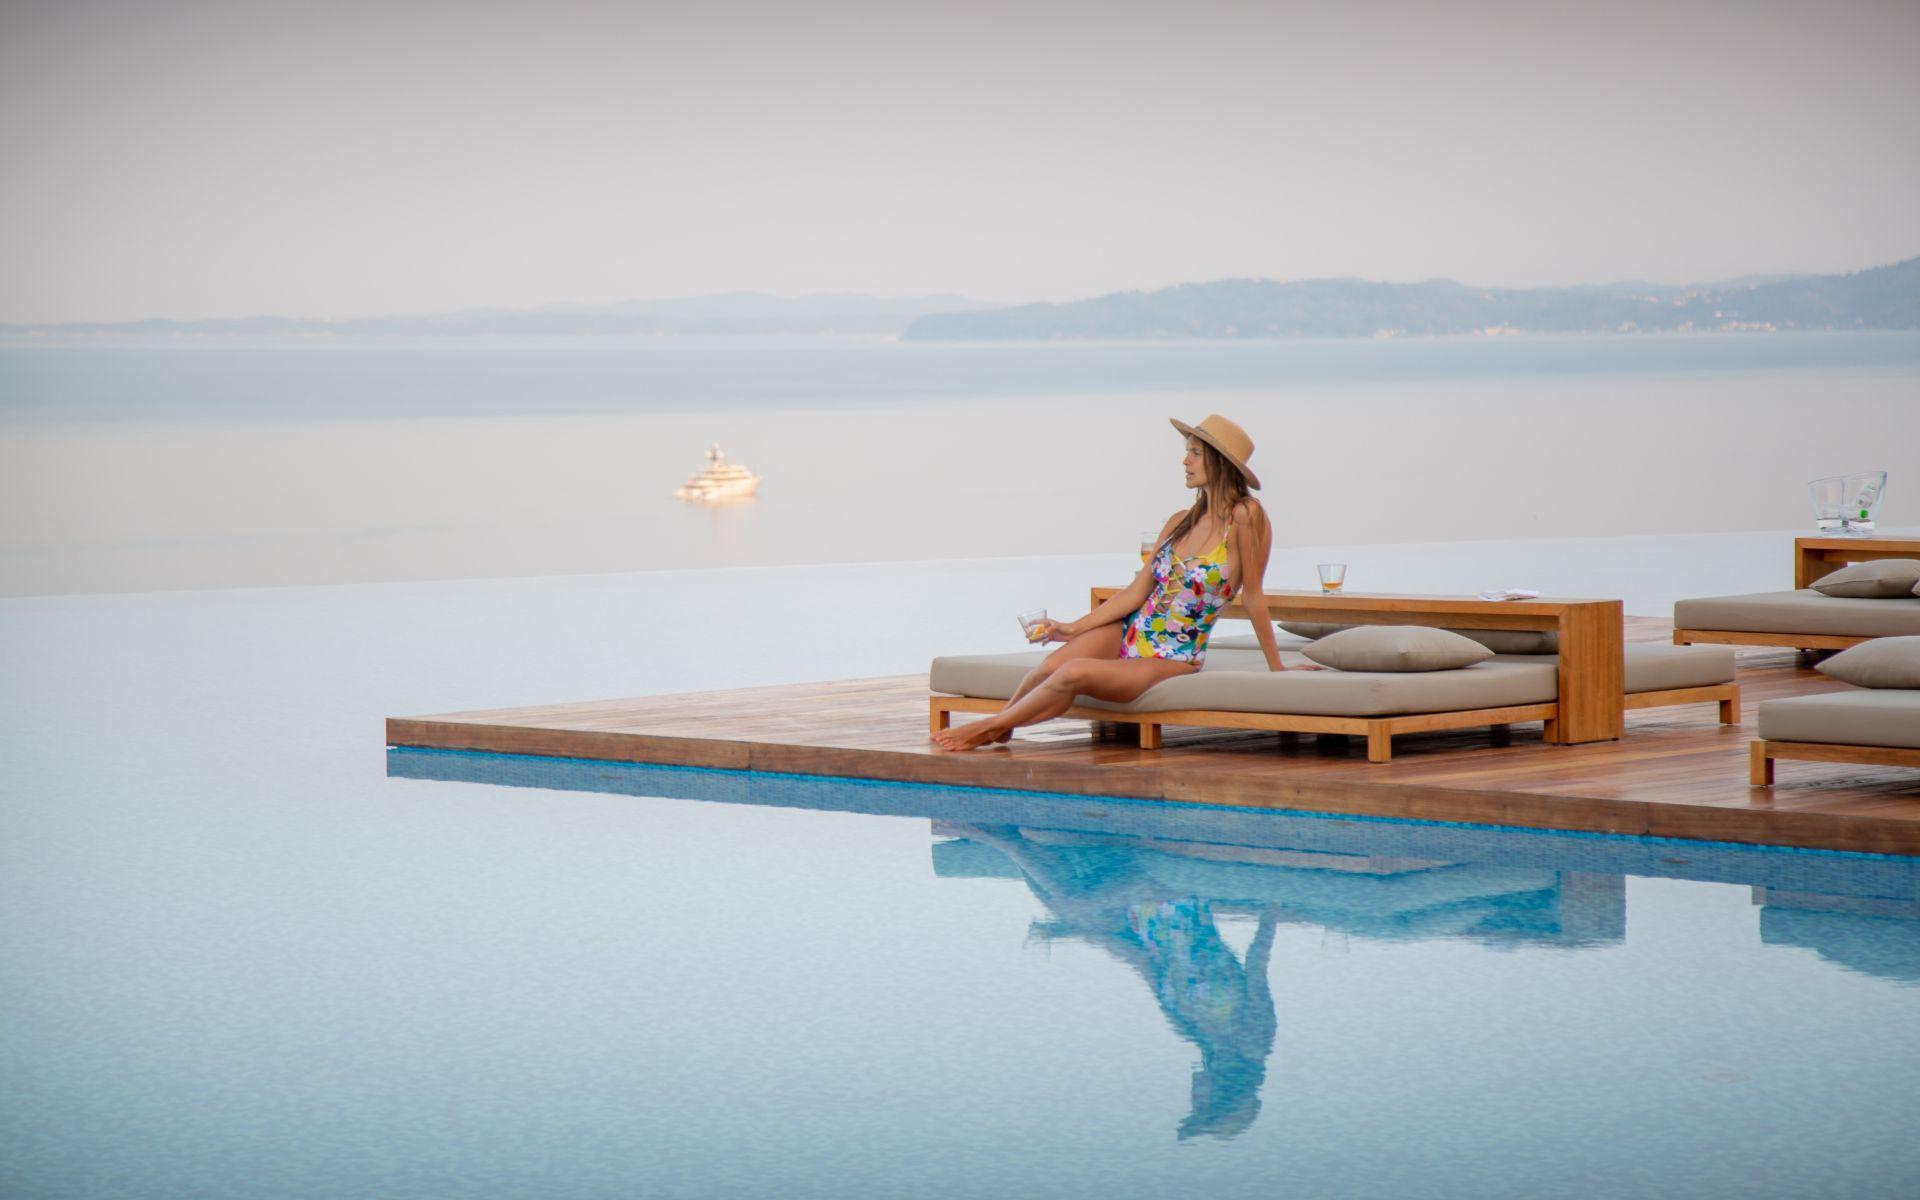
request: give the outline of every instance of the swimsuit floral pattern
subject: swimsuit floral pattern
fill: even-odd
[[[1207,554],[1179,560],[1174,554],[1171,539],[1161,545],[1153,561],[1154,589],[1143,606],[1126,619],[1120,655],[1122,659],[1156,658],[1202,665],[1212,625],[1234,592],[1226,577],[1228,542],[1224,534],[1221,543]]]

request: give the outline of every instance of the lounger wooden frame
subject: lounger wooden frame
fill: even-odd
[[[1718,704],[1718,719],[1721,724],[1736,725],[1740,723],[1740,690],[1737,682],[1634,693],[1626,694],[1623,705],[1628,710],[1681,705],[1702,702],[1713,702]]]
[[[1368,762],[1390,762],[1392,734],[1499,725],[1538,720],[1548,723],[1548,740],[1552,740],[1559,705],[1552,703],[1450,712],[1369,717],[1348,717],[1217,710],[1174,710],[1147,712],[1127,712],[1075,705],[1062,716],[1137,725],[1142,749],[1159,749],[1163,725],[1181,725],[1303,733],[1357,735],[1366,737]],[[995,713],[1005,707],[1006,700],[937,694],[930,696],[930,729],[936,732],[949,727],[953,712]]]
[[[1366,737],[1368,762],[1390,762],[1394,734],[1506,725],[1537,720],[1545,722],[1545,741],[1556,742],[1557,702],[1446,712],[1350,717],[1215,710],[1179,710],[1130,713],[1075,704],[1063,717],[1137,725],[1143,749],[1159,749],[1163,725],[1176,725],[1263,730],[1294,733],[1358,735]],[[1718,703],[1721,723],[1739,723],[1739,685],[1727,684],[1641,693],[1625,697],[1627,709],[1703,702]],[[935,693],[929,697],[929,728],[936,733],[949,727],[953,713],[996,713],[1006,705],[1006,700]]]
[[[1699,643],[1787,647],[1804,650],[1841,650],[1872,640],[1872,636],[1856,636],[1798,633],[1686,629],[1675,628],[1672,641],[1678,646]]]
[[[1771,786],[1775,780],[1775,760],[1782,759],[1920,768],[1920,749],[1822,743],[1756,740],[1751,743],[1751,785],[1757,787]]]

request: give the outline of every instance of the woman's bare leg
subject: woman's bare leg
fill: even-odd
[[[1104,625],[1068,640],[1053,651],[1024,678],[1001,711],[1005,710],[1021,700],[1055,671],[1068,662],[1081,658],[1117,660],[1125,626],[1120,623]],[[1003,742],[1012,739],[1012,729],[1011,725],[993,740]]]
[[[1036,723],[1059,716],[1070,708],[1078,695],[1113,702],[1131,701],[1164,679],[1195,672],[1197,668],[1187,663],[1161,659],[1100,660],[1079,658],[1061,665],[1020,700],[991,717],[931,734],[932,740],[948,750],[969,750],[990,741],[1017,726]]]

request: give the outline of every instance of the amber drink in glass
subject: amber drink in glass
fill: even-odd
[[[1044,639],[1048,622],[1047,612],[1044,608],[1022,612],[1017,616],[1024,635],[1029,643],[1038,643]]]

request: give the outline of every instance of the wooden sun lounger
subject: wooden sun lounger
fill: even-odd
[[[1794,590],[1808,589],[1819,580],[1848,564],[1892,558],[1920,558],[1920,538],[1873,535],[1849,537],[1797,537],[1794,544]],[[1703,628],[1676,625],[1671,639],[1677,645],[1706,643],[1782,647],[1803,650],[1844,650],[1885,634],[1858,634]]]
[[[1530,705],[1373,717],[1343,717],[1220,710],[1177,710],[1130,712],[1076,705],[1062,715],[1069,718],[1134,725],[1144,750],[1161,747],[1161,726],[1173,725],[1260,730],[1279,732],[1365,736],[1369,762],[1389,762],[1394,734],[1486,727],[1500,728],[1517,722],[1544,721],[1546,742],[1558,741],[1558,703],[1550,702]],[[1625,695],[1624,708],[1640,709],[1698,703],[1716,703],[1720,724],[1737,725],[1740,721],[1740,690],[1737,682]],[[929,729],[935,733],[950,727],[953,713],[996,713],[1006,705],[1006,700],[936,693],[929,696]]]
[[[1758,739],[1752,741],[1750,783],[1759,788],[1774,783],[1774,761],[1782,759],[1866,765],[1920,768],[1920,689],[1859,689],[1770,700],[1760,705],[1758,713]]]
[[[1537,720],[1544,722],[1547,742],[1562,743],[1600,738],[1570,736],[1565,715],[1571,701],[1586,719],[1588,733],[1611,728],[1616,738],[1624,728],[1624,710],[1694,703],[1715,703],[1721,723],[1738,724],[1741,694],[1735,682],[1626,693],[1620,601],[1555,600],[1508,603],[1444,597],[1325,595],[1313,593],[1281,593],[1269,601],[1275,619],[1311,620],[1334,616],[1349,623],[1440,623],[1468,628],[1556,629],[1561,632],[1561,653],[1557,661],[1558,699],[1543,702],[1454,710],[1360,716],[1215,709],[1126,710],[1075,704],[1063,716],[1136,726],[1142,748],[1159,748],[1162,726],[1173,725],[1365,736],[1370,763],[1390,762],[1394,734],[1509,725]],[[929,697],[929,728],[936,732],[949,728],[954,713],[994,713],[1005,705],[1005,699],[937,691]],[[1096,606],[1118,589],[1098,588],[1091,597]],[[1237,604],[1223,615],[1245,617]]]
[[[1488,601],[1467,597],[1279,591],[1267,594],[1269,614],[1274,621],[1333,622],[1349,624],[1419,624],[1472,629],[1553,631],[1559,634],[1559,676],[1557,710],[1547,740],[1567,744],[1618,739],[1624,731],[1623,605],[1621,601],[1542,598],[1526,601]],[[1122,589],[1110,587],[1092,588],[1091,601],[1095,607]],[[1250,619],[1237,599],[1219,614],[1223,617]],[[1429,728],[1453,728],[1500,722],[1476,721],[1459,726],[1437,725]]]

